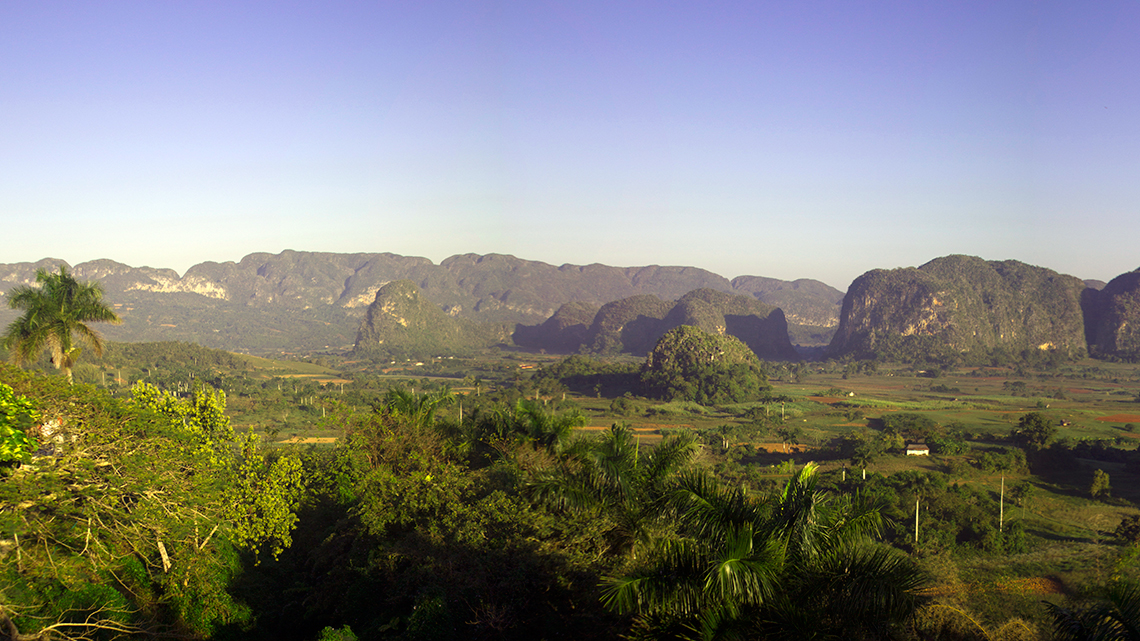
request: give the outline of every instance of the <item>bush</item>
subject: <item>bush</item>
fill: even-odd
[[[26,397],[16,395],[10,386],[0,383],[0,466],[27,461],[35,446],[29,434],[38,414],[33,405]]]
[[[630,396],[627,394],[613,400],[610,405],[610,411],[615,414],[621,416],[630,416],[638,412],[638,406],[635,404]]]
[[[1140,514],[1134,514],[1125,516],[1112,534],[1123,543],[1135,545],[1140,542]]]
[[[1093,479],[1090,488],[1090,495],[1095,500],[1103,500],[1109,498],[1111,490],[1110,485],[1109,475],[1101,469],[1096,469],[1093,474]]]

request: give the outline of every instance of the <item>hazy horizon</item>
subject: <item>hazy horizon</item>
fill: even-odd
[[[1134,246],[1140,231],[1140,69],[1140,4],[1118,1],[1088,6],[1031,1],[962,5],[726,2],[710,6],[660,3],[459,2],[178,4],[111,1],[93,4],[49,2],[0,4],[0,195],[6,241],[0,263],[27,262],[52,256],[75,264],[100,258],[179,271],[203,261],[227,262],[261,251],[388,252],[440,261],[451,255],[500,253],[553,264],[688,265],[723,275],[819,280],[842,290],[867,269],[916,266],[948,253],[1017,260],[1087,279],[1109,280],[1140,265]]]

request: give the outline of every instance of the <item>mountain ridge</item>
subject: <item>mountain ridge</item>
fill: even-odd
[[[804,291],[798,304],[806,324],[804,334],[824,335],[837,325],[841,292],[819,281],[802,280],[791,282],[745,275],[731,280],[695,266],[666,266],[616,267],[599,264],[557,266],[504,254],[457,254],[435,264],[427,258],[384,253],[339,253],[286,250],[277,254],[261,252],[248,254],[239,261],[203,262],[190,267],[181,277],[170,268],[134,267],[105,258],[72,265],[61,259],[47,258],[31,263],[0,264],[0,297],[14,286],[34,283],[36,269],[67,265],[77,277],[100,282],[125,323],[102,330],[111,341],[183,340],[235,351],[270,352],[351,348],[362,316],[380,288],[392,281],[414,281],[425,298],[448,314],[485,323],[534,324],[545,322],[563,305],[574,301],[599,307],[613,301],[637,295],[654,295],[671,301],[700,288],[748,295],[762,302],[769,296],[789,298],[790,292]],[[3,305],[0,323],[16,316]],[[785,313],[792,326],[801,316]]]

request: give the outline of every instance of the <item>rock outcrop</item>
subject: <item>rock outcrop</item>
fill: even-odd
[[[1135,362],[1140,361],[1140,269],[1118,276],[1098,291],[1090,290],[1085,310],[1090,350],[1094,355],[1127,360]]]
[[[854,281],[844,299],[839,326],[828,350],[829,356],[875,357],[910,360],[956,353],[982,355],[997,351],[1017,355],[1027,350],[1057,350],[1070,355],[1082,354],[1086,349],[1081,299],[1086,284],[1074,277],[1015,261],[990,261],[968,256],[947,256],[915,268],[870,271]]]

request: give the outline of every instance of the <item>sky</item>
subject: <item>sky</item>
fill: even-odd
[[[129,265],[185,269],[203,261],[236,261],[255,251],[388,252],[440,260],[458,253],[502,253],[553,264],[692,265],[721,274],[818,279],[842,290],[868,269],[916,266],[949,253],[1018,260],[1088,279],[1108,280],[1140,264],[1140,2],[859,2],[494,1],[248,2],[0,1],[0,264],[60,257],[72,264],[106,257]]]

